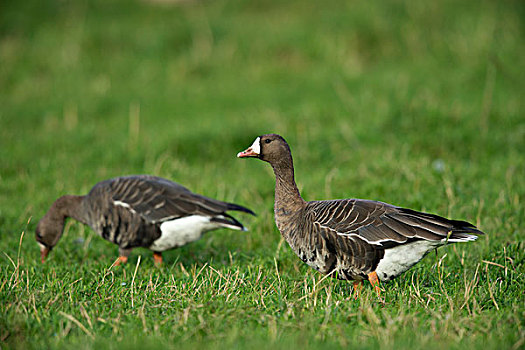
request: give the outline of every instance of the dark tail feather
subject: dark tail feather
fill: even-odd
[[[477,227],[472,224],[465,221],[452,220],[448,220],[454,225],[454,231],[474,234],[477,235],[481,235],[485,234],[485,233],[477,229]]]
[[[451,232],[449,236],[449,240],[453,242],[464,241],[469,241],[476,240],[478,235],[482,235],[485,233],[475,228],[477,227],[468,222],[459,220],[451,220],[434,214],[424,213],[404,208],[400,210],[405,213],[419,218],[425,220],[429,221],[431,223],[443,226]]]
[[[227,205],[227,210],[233,210],[245,212],[255,216],[257,215],[251,210],[243,206],[232,203],[226,203]]]

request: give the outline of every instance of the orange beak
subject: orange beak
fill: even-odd
[[[238,158],[251,157],[258,157],[259,155],[259,154],[253,151],[252,147],[250,147],[244,151],[238,153],[237,156]]]
[[[50,249],[46,247],[42,246],[41,247],[41,262],[44,263],[47,256],[48,256]]]

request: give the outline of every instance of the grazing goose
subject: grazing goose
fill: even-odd
[[[251,210],[236,204],[224,202],[193,193],[185,187],[163,178],[146,175],[111,178],[96,184],[86,196],[66,195],[58,198],[38,224],[36,230],[36,239],[41,248],[41,258],[43,262],[51,249],[55,246],[61,237],[66,218],[70,217],[90,226],[94,231],[105,239],[118,245],[120,256],[115,264],[126,263],[131,250],[136,247],[146,247],[154,252],[154,262],[159,265],[162,261],[161,251],[172,249],[200,239],[205,232],[223,227],[238,230],[246,231],[243,225],[233,217],[226,213],[229,210],[241,211],[255,215]]]
[[[294,168],[290,149],[283,137],[275,134],[258,136],[249,148],[237,154],[238,158],[255,157],[271,164],[276,178],[274,212],[277,227],[294,252],[307,264],[324,274],[329,274],[343,280],[354,280],[354,289],[357,293],[365,280],[369,280],[379,294],[379,281],[391,280],[409,269],[418,262],[430,251],[446,243],[473,241],[482,233],[469,223],[464,221],[450,220],[436,215],[419,212],[376,201],[356,199],[344,199],[306,202],[300,195],[294,179]]]

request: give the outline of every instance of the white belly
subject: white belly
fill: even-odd
[[[193,242],[201,238],[204,233],[210,230],[220,227],[217,223],[211,222],[209,217],[195,215],[163,222],[160,226],[161,237],[154,241],[149,249],[159,252],[182,246],[188,243]]]
[[[422,240],[392,248],[385,250],[385,254],[383,258],[377,266],[376,273],[381,281],[387,281],[401,274],[409,269],[423,258],[426,254],[426,253],[435,248],[444,244],[444,242],[438,241],[428,241]]]

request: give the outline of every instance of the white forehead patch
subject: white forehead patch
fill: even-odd
[[[40,250],[42,251],[46,249],[47,249],[47,247],[41,243],[39,241],[38,244],[40,246]]]
[[[259,156],[260,152],[260,137],[257,137],[253,143],[250,147],[254,153],[258,154]]]

